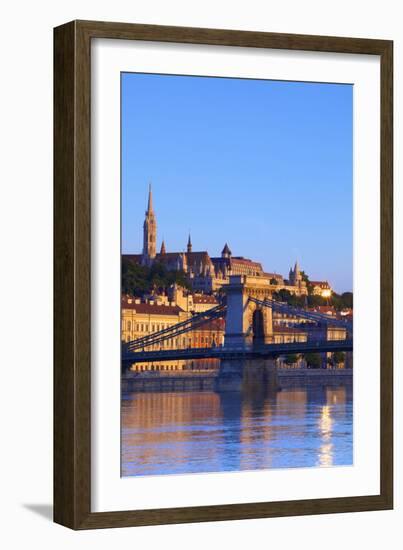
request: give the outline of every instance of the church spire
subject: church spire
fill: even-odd
[[[295,263],[293,271],[291,268],[290,273],[290,279],[292,284],[294,285],[298,285],[302,280],[302,278],[298,262],[298,260],[296,260]]]
[[[154,259],[156,255],[157,227],[155,215],[153,209],[152,199],[152,195],[151,182],[149,185],[148,204],[147,209],[145,213],[145,218],[143,226],[143,248],[142,263],[146,265],[151,264]]]
[[[225,245],[221,253],[221,256],[224,258],[230,258],[232,254],[231,250],[229,248],[227,243],[225,243]]]
[[[162,255],[166,254],[166,250],[164,238],[161,245],[160,254],[161,255]]]
[[[147,214],[153,211],[152,194],[152,190],[151,181],[149,184],[148,207],[147,210],[146,214]]]
[[[187,252],[190,253],[192,252],[192,245],[190,233],[189,234],[187,246]]]

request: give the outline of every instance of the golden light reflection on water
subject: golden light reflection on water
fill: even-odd
[[[122,403],[122,475],[157,475],[166,474],[249,470],[282,467],[331,466],[337,464],[351,464],[352,451],[351,390],[347,399],[345,388],[322,388],[317,389],[305,388],[294,388],[267,394],[224,392],[152,392],[127,394]]]
[[[319,450],[318,463],[319,466],[332,466],[334,459],[333,427],[334,423],[333,414],[333,410],[334,406],[338,406],[339,411],[345,408],[340,406],[346,405],[346,389],[342,387],[340,388],[326,390],[326,404],[322,406],[321,413],[318,421],[321,438],[321,445]]]
[[[206,424],[213,437],[217,439],[218,434],[214,432],[214,426],[220,422],[221,415],[219,398],[217,394],[211,392],[201,393],[142,393],[136,394],[133,400],[127,403],[123,403],[123,412],[124,444],[126,448],[135,450],[132,456],[128,455],[129,460],[134,459],[142,465],[156,464],[160,462],[177,464],[186,462],[186,446],[190,436],[189,431],[192,426],[192,438],[198,438],[198,426],[205,428]],[[216,446],[206,446],[204,459],[214,463],[216,459],[215,455],[219,446],[219,440]]]
[[[323,405],[321,413],[319,420],[319,428],[322,439],[322,443],[319,450],[318,465],[323,466],[331,466],[333,463],[333,443],[331,442],[332,432],[332,427],[333,423],[331,415],[331,410],[329,405]]]

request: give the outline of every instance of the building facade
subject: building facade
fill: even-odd
[[[317,295],[322,297],[324,298],[328,298],[332,296],[333,291],[331,287],[327,281],[310,281],[311,291],[313,295]]]
[[[177,305],[173,305],[172,303],[162,304],[152,301],[145,303],[140,300],[124,296],[122,299],[121,316],[121,336],[123,342],[127,342],[144,337],[168,328],[189,318],[191,314],[186,312]],[[176,339],[171,339],[160,345],[164,348],[176,348],[177,344]]]
[[[121,318],[122,332],[122,342],[127,342],[147,336],[170,327],[191,317],[191,313],[186,312],[176,304],[159,304],[153,301],[145,303],[138,299],[134,299],[124,296],[122,300],[122,314]],[[157,349],[178,349],[212,347],[222,346],[224,342],[225,324],[224,319],[214,319],[184,334],[179,335],[150,347],[146,350]],[[150,371],[159,371],[208,370],[217,367],[217,360],[207,359],[192,361],[177,360],[148,363],[134,363],[130,369],[137,372]]]

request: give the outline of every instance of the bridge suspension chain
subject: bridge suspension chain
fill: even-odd
[[[352,323],[331,317],[331,316],[315,312],[307,312],[306,310],[294,307],[287,304],[283,304],[271,299],[260,300],[251,296],[249,300],[259,305],[267,307],[271,307],[274,311],[291,314],[300,317],[308,319],[315,322],[321,322],[330,323],[335,326],[345,328],[350,331],[352,330]]]
[[[188,332],[193,329],[201,326],[214,319],[221,318],[225,313],[227,307],[221,305],[194,316],[180,323],[138,339],[133,340],[123,345],[125,352],[130,352],[157,344]]]
[[[204,318],[208,315],[213,315],[215,312],[220,311],[225,307],[221,305],[219,305],[211,309],[206,312],[203,312],[181,322],[161,330],[137,339],[127,342],[126,346],[130,346],[133,343],[140,343],[154,338],[158,335],[164,335],[175,331],[176,329],[186,325],[192,322],[196,322],[200,318]]]
[[[138,343],[134,340],[131,344],[126,350],[130,352],[143,349],[163,342],[177,337],[190,331],[197,328],[213,319],[219,318],[223,315],[220,315],[221,312],[217,312],[216,314],[203,319],[199,318],[196,322],[192,323],[187,326],[183,326],[180,328],[176,327],[175,331],[169,334],[165,335],[158,335],[158,333],[154,333],[155,337],[144,342]]]

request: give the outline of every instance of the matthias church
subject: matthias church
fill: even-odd
[[[193,251],[191,236],[189,235],[185,252],[169,252],[163,240],[159,252],[157,252],[157,221],[153,206],[153,199],[152,190],[150,185],[148,197],[148,203],[143,226],[143,247],[142,254],[125,254],[124,257],[134,262],[149,266],[154,262],[161,262],[170,270],[180,270],[185,273],[194,292],[201,292],[207,294],[214,293],[229,282],[229,277],[233,275],[240,275],[259,278],[261,283],[270,285],[274,291],[284,288],[297,295],[304,295],[308,294],[307,285],[303,279],[297,262],[290,270],[288,280],[279,274],[265,272],[260,262],[253,261],[240,256],[234,256],[226,242],[219,257],[211,257],[207,251]]]

